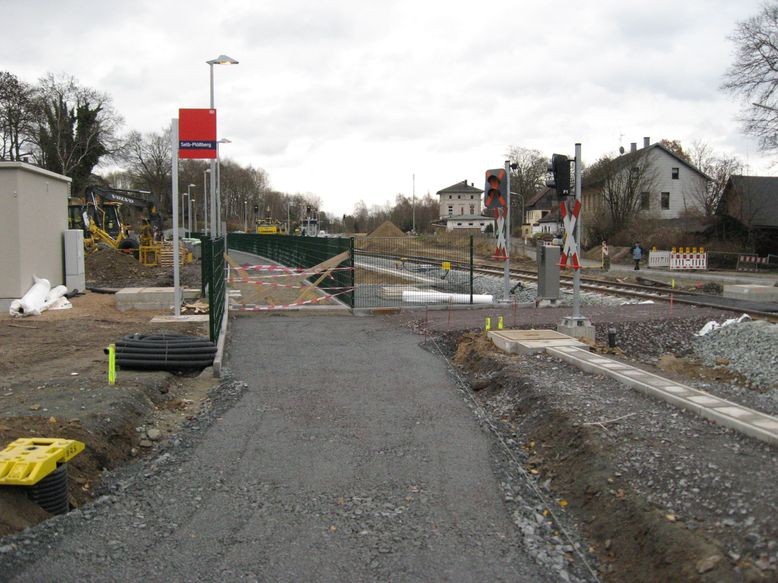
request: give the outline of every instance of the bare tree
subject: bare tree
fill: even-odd
[[[24,151],[31,145],[35,116],[34,103],[35,91],[32,86],[20,80],[14,75],[8,72],[0,71],[0,160],[21,160],[28,152]]]
[[[604,155],[591,166],[587,168],[584,177],[584,187],[591,189],[601,198],[606,215],[606,221],[600,220],[600,236],[612,234],[618,230],[629,227],[640,210],[643,193],[650,193],[654,191],[657,180],[657,172],[650,159],[650,152],[643,149],[614,158]]]
[[[171,208],[170,198],[171,186],[172,154],[170,131],[169,127],[159,132],[151,132],[144,134],[134,131],[130,132],[123,149],[121,159],[125,162],[127,171],[136,187],[150,190],[159,198],[161,210],[168,213]]]
[[[746,133],[757,137],[763,151],[773,151],[778,149],[778,70],[778,3],[774,0],[763,5],[759,13],[738,23],[730,38],[735,44],[736,52],[734,61],[726,73],[723,89],[742,98],[744,105],[742,120]]]
[[[705,216],[713,216],[717,210],[727,184],[731,175],[739,173],[742,169],[742,162],[736,157],[716,153],[711,146],[700,141],[695,141],[689,152],[689,162],[711,179],[693,190],[689,193],[690,197],[702,211]]]
[[[72,191],[77,194],[82,191],[88,182],[93,169],[105,157],[115,155],[120,149],[118,131],[123,119],[114,110],[111,99],[107,94],[82,86],[71,76],[55,76],[50,74],[40,80],[37,102],[37,115],[34,138],[36,149],[35,154],[38,164],[44,168],[68,176],[73,180]]]
[[[515,227],[519,227],[524,222],[523,211],[525,201],[532,197],[536,192],[544,186],[547,173],[548,158],[542,155],[540,151],[516,146],[510,146],[506,155],[511,163],[517,165],[516,169],[511,169],[511,224]]]

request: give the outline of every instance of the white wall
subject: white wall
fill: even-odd
[[[64,261],[63,234],[67,227],[67,206],[70,178],[24,163],[12,162],[0,162],[0,262],[0,298],[17,298],[24,294],[32,284],[32,276],[36,275],[50,280],[52,286],[64,283]]]
[[[481,194],[454,194],[439,194],[440,198],[440,218],[445,218],[451,216],[457,216],[473,214],[479,214],[481,211]],[[452,206],[452,211],[450,214],[448,206]],[[471,204],[473,207],[473,213],[470,209]]]
[[[663,219],[677,218],[687,210],[703,211],[693,194],[697,189],[705,189],[705,179],[687,166],[658,148],[653,148],[649,154],[649,159],[655,173],[655,179],[651,194],[651,207],[648,212],[657,217]],[[661,209],[661,192],[668,192],[670,196],[670,204],[669,209]],[[672,168],[679,168],[679,179],[672,179]]]

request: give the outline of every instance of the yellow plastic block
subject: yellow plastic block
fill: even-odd
[[[85,446],[81,441],[52,438],[20,438],[8,445],[4,450],[0,451],[0,485],[9,485],[32,486],[44,478],[56,469],[58,463],[63,463],[71,459],[84,450]]]

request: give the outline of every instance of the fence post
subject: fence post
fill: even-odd
[[[349,262],[348,262],[350,269],[349,271],[350,275],[350,287],[352,288],[348,295],[350,296],[350,304],[352,309],[356,308],[355,307],[355,303],[356,299],[355,294],[355,237],[351,236],[349,240]]]
[[[469,265],[470,287],[470,304],[473,305],[473,298],[474,276],[474,267],[473,263],[474,253],[474,238],[472,234],[470,234],[469,239]]]

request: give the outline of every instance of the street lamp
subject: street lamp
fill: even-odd
[[[221,53],[217,58],[206,61],[209,66],[210,72],[210,108],[215,109],[214,98],[214,80],[213,65],[231,65],[238,64],[238,61]],[[216,174],[215,161],[211,160],[210,164],[211,176],[211,206],[212,228],[214,223],[214,217],[218,217],[216,206]],[[212,229],[216,235],[219,229]]]
[[[204,191],[203,196],[204,200],[203,211],[204,218],[203,233],[207,236],[209,232],[208,227],[208,206],[207,175],[210,174],[212,175],[211,169],[205,169],[204,172]],[[211,186],[213,189],[213,184]]]
[[[191,188],[193,188],[197,185],[193,184],[189,184],[187,187],[187,192],[182,194],[181,221],[182,225],[186,225],[185,216],[185,206],[183,202],[184,197],[186,196],[188,201],[191,196]],[[188,230],[188,236],[191,236],[191,225]]]
[[[247,232],[247,200],[244,200],[244,232]]]
[[[216,171],[217,175],[216,186],[216,199],[217,205],[216,214],[218,227],[215,231],[221,235],[222,213],[221,181],[220,164],[220,151],[219,144],[228,144],[233,142],[225,137],[217,141],[217,160]]]

